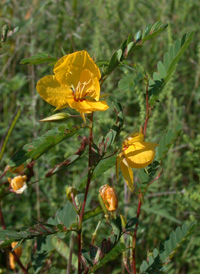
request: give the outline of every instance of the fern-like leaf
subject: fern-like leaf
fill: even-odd
[[[154,72],[153,77],[153,79],[149,81],[149,89],[150,105],[153,106],[158,97],[159,94],[166,84],[172,75],[175,69],[178,62],[185,51],[190,44],[193,38],[194,34],[194,32],[184,34],[182,38],[177,40],[170,48],[168,52],[164,54],[163,62],[159,61],[157,65],[158,72]]]
[[[143,274],[156,274],[161,273],[165,271],[165,267],[170,261],[178,249],[194,230],[195,226],[194,223],[193,223],[188,226],[184,223],[182,227],[177,227],[175,231],[171,232],[169,239],[162,244],[159,251],[156,249],[148,256],[147,260],[143,261],[140,267],[140,273]]]

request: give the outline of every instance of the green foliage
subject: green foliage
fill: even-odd
[[[59,230],[58,227],[54,226],[55,225],[38,223],[28,228],[27,227],[21,228],[21,230],[20,231],[10,230],[1,230],[0,233],[0,242],[1,240],[0,247],[2,248],[6,247],[12,243],[13,242],[17,241],[21,241],[34,238],[37,237],[41,237],[41,236],[54,234],[65,230]]]
[[[180,125],[178,125],[174,131],[171,129],[165,134],[163,135],[161,141],[160,139],[159,145],[157,149],[157,154],[156,159],[159,161],[163,159],[166,155],[168,151],[177,138],[179,137],[182,131],[182,126]]]
[[[192,224],[188,227],[185,223],[181,228],[179,227],[174,231],[170,234],[169,240],[165,241],[158,252],[157,248],[153,250],[153,254],[149,255],[147,261],[143,261],[142,265],[140,267],[140,272],[142,273],[155,274],[165,272],[165,264],[168,264],[176,252],[178,248],[182,247],[181,246],[192,232],[193,232],[195,226],[196,225]]]
[[[29,58],[22,59],[20,63],[20,64],[29,65],[35,65],[45,63],[50,63],[50,65],[54,64],[56,63],[58,59],[54,56],[51,54],[47,52],[38,52],[38,53],[34,55]]]
[[[126,248],[126,246],[122,243],[119,242],[109,253],[105,255],[103,259],[99,261],[100,262],[91,269],[89,273],[92,273],[102,267],[102,266],[110,261],[115,260]]]
[[[75,126],[72,126],[74,127],[68,126],[69,127],[63,126],[57,127],[50,130],[42,136],[37,138],[31,143],[26,145],[20,150],[14,154],[9,163],[10,166],[18,166],[20,165],[29,159],[33,160],[33,161],[37,159],[46,152],[53,147],[64,140],[71,137],[72,136],[77,133],[77,131],[84,127],[83,125],[77,126],[79,125]]]
[[[119,132],[110,130],[114,117],[112,109],[102,113],[95,113],[94,140],[109,133],[110,146],[101,160],[95,168],[93,175],[93,181],[90,186],[91,207],[86,208],[84,216],[83,244],[91,254],[96,255],[95,243],[90,249],[91,235],[85,231],[94,231],[99,220],[104,217],[98,202],[97,194],[100,186],[107,183],[115,186],[119,202],[118,208],[128,221],[133,219],[133,226],[129,228],[134,230],[134,218],[136,211],[136,196],[140,190],[145,194],[138,228],[136,260],[138,270],[146,249],[150,250],[166,237],[178,222],[199,220],[199,153],[199,85],[200,51],[198,35],[195,35],[189,49],[181,56],[181,63],[177,63],[177,58],[189,41],[192,33],[184,40],[178,39],[182,34],[199,30],[199,4],[198,0],[184,1],[179,0],[166,2],[121,0],[111,1],[95,1],[95,5],[88,5],[88,1],[59,1],[33,2],[31,8],[21,0],[17,1],[3,1],[0,5],[1,22],[0,29],[6,24],[5,32],[19,29],[15,35],[3,37],[1,52],[0,94],[1,98],[0,109],[0,131],[1,139],[5,134],[17,106],[21,106],[21,114],[9,138],[0,166],[0,178],[11,156],[15,151],[42,135],[56,125],[37,123],[41,118],[51,115],[52,107],[39,99],[35,89],[36,81],[51,72],[49,65],[55,63],[62,55],[83,49],[87,50],[100,68],[103,82],[100,92],[112,93],[112,98],[122,105],[125,120]],[[86,153],[79,155],[75,153],[80,147],[80,136],[88,136],[88,129],[84,128],[68,139],[53,146],[34,165],[34,175],[26,192],[20,195],[8,192],[7,174],[2,178],[0,187],[9,194],[2,199],[1,204],[7,229],[19,233],[21,227],[29,227],[33,219],[46,220],[52,216],[56,216],[57,209],[66,204],[65,186],[78,185],[86,178],[88,158]],[[134,170],[136,193],[127,195],[127,201],[122,180],[116,185],[114,166],[115,156],[103,160],[115,151],[128,133],[139,131],[145,120],[145,75],[151,75],[157,64],[158,70],[157,82],[161,84],[151,96],[151,103],[157,107],[151,108],[146,137],[148,141],[160,142],[160,148],[157,148],[157,160],[162,161],[162,168],[155,162],[140,172]],[[23,253],[21,259],[25,266],[31,260],[33,266],[29,269],[29,273],[66,273],[69,251],[70,233],[58,232],[54,240],[51,235],[37,238],[38,248],[33,256],[34,240],[22,241]],[[198,274],[200,267],[200,234],[198,229],[165,268],[167,274],[178,274],[183,273]],[[110,256],[122,244],[118,243],[101,261],[108,259],[106,264],[97,264],[99,268],[92,273],[122,274],[121,261],[121,248],[116,253],[115,260],[109,262]],[[104,237],[109,244],[110,228],[103,220],[97,234],[96,242],[101,244]],[[1,252],[0,256],[0,272],[13,272],[5,268],[5,252]],[[62,226],[55,217],[48,222],[61,230]],[[20,66],[20,61],[25,59],[29,63],[40,62],[35,66]],[[167,65],[170,77],[165,86],[161,75],[165,75]],[[165,25],[153,24],[158,19],[169,23],[167,30]],[[182,123],[182,134],[176,136],[176,127]],[[51,168],[52,177],[45,180],[41,180]],[[171,65],[165,61],[157,63],[162,57],[164,52]],[[147,188],[148,184],[158,176],[162,172],[161,178]],[[73,258],[78,252],[75,239]],[[99,148],[96,144],[95,155],[99,159]],[[174,53],[180,47],[176,56],[172,55],[171,45]],[[76,124],[77,120],[71,117],[72,124]],[[79,191],[84,191],[84,183]],[[179,42],[172,44],[177,38]],[[66,164],[70,161],[70,169]],[[62,244],[58,246],[62,236]],[[125,250],[129,258],[129,250]],[[176,67],[176,74],[172,73]],[[147,41],[148,37],[152,38],[157,37]],[[174,148],[169,149],[172,143]],[[75,217],[72,226],[76,222]],[[165,27],[166,31],[161,32]],[[120,48],[121,42],[125,39]],[[124,242],[129,245],[129,241]],[[17,267],[16,272],[20,272]]]
[[[13,129],[20,115],[21,110],[20,107],[16,110],[16,111],[12,118],[12,120],[11,120],[7,130],[0,143],[0,160],[2,159],[6,146],[7,143]]]
[[[185,34],[181,39],[179,39],[170,47],[169,52],[168,52],[164,55],[163,62],[163,64],[160,60],[157,65],[158,73],[156,71],[153,75],[153,80],[149,80],[149,89],[150,105],[153,106],[158,98],[158,95],[169,80],[173,73],[176,68],[176,66],[180,59],[183,54],[192,41],[192,40],[194,36],[194,32],[193,32]]]
[[[136,51],[141,48],[143,43],[151,39],[158,34],[163,31],[167,28],[167,24],[162,24],[161,22],[157,22],[154,24],[149,24],[145,29],[143,32],[139,31],[134,35],[133,41],[131,41],[132,39],[132,35],[130,34],[127,39],[123,42],[120,48],[115,52],[113,54],[110,60],[108,61],[100,61],[96,63],[100,66],[104,65],[104,72],[102,76],[104,80],[116,67],[130,55],[130,53]]]

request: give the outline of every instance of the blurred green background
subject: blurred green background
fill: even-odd
[[[22,108],[20,117],[11,135],[3,158],[0,164],[2,172],[13,153],[24,145],[54,126],[56,124],[43,124],[38,121],[53,114],[54,108],[43,101],[39,96],[35,87],[38,80],[45,75],[52,74],[53,67],[44,64],[33,66],[19,65],[21,59],[29,57],[40,51],[46,51],[58,57],[62,57],[62,47],[66,53],[84,49],[88,51],[94,60],[109,59],[113,53],[120,45],[130,32],[135,33],[149,24],[160,20],[170,25],[166,30],[144,45],[142,49],[134,53],[129,59],[133,63],[151,75],[156,71],[156,65],[172,43],[186,32],[196,31],[193,41],[182,57],[175,73],[160,95],[159,99],[160,103],[153,109],[147,131],[147,137],[149,141],[159,142],[163,133],[170,129],[175,129],[178,124],[182,124],[184,131],[166,157],[164,164],[164,172],[160,179],[149,188],[142,210],[140,228],[138,232],[137,261],[139,267],[142,260],[146,258],[146,254],[168,237],[169,233],[182,223],[199,222],[200,213],[200,187],[199,183],[200,171],[199,163],[200,159],[200,89],[199,85],[200,69],[200,44],[199,40],[200,8],[199,0],[151,0],[146,1],[128,0],[75,0],[71,1],[57,0],[46,1],[2,0],[0,4],[0,29],[6,24],[12,29],[19,26],[19,29],[0,50],[0,137],[4,134],[11,119],[18,106]],[[45,221],[56,213],[58,209],[66,203],[65,187],[77,183],[86,170],[86,153],[79,162],[62,172],[48,179],[44,179],[28,188],[25,194],[17,196],[13,194],[8,195],[2,202],[3,211],[7,228],[19,228],[35,220]],[[126,67],[119,67],[106,81],[102,88],[102,92],[112,93],[115,99],[121,102],[125,116],[125,123],[120,138],[123,139],[128,133],[139,130],[145,116],[145,103],[142,95],[145,90],[144,85],[138,84],[133,89],[124,91],[118,87],[119,80],[131,72]],[[169,266],[168,274],[200,274],[200,233],[198,229],[178,252]],[[78,149],[80,141],[77,134],[67,141],[50,150],[46,155],[40,158],[34,169],[36,175],[32,180],[44,178],[47,171],[52,167],[66,158]],[[115,172],[114,167],[91,184],[90,200],[93,205],[98,204],[97,197],[99,188],[103,183],[116,184]],[[96,121],[94,129],[96,139],[114,123],[114,115],[110,110],[103,113],[95,113]],[[135,216],[137,203],[136,196],[131,195],[129,205],[124,206],[124,187],[122,181],[116,187],[119,198],[121,211],[126,210],[129,218]],[[65,273],[66,266],[65,261],[60,254],[55,252],[52,269],[47,273]],[[121,273],[121,257],[118,260],[107,265],[97,273],[108,273],[116,274]],[[89,243],[91,235],[99,218],[97,217],[85,223],[85,236],[84,241]],[[22,259],[24,263],[29,262],[32,242],[28,241],[22,245],[24,250]],[[104,225],[101,226],[98,236],[101,240],[106,233]],[[70,120],[75,125],[78,120]],[[81,135],[88,134],[86,130]]]

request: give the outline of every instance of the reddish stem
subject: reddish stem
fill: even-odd
[[[82,232],[82,224],[87,198],[88,193],[91,180],[93,171],[92,168],[92,144],[93,138],[92,138],[93,120],[93,113],[92,111],[90,118],[90,126],[89,145],[89,152],[88,171],[88,175],[86,188],[85,192],[84,199],[81,211],[79,217],[79,222],[78,241],[78,274],[81,274],[82,271],[81,266],[82,248],[81,236]]]
[[[123,260],[124,265],[128,273],[131,274],[131,270],[130,272],[129,268],[127,264],[127,260]]]
[[[79,211],[79,209],[77,205],[75,200],[74,195],[75,194],[71,193],[72,202],[77,211]]]
[[[28,274],[28,272],[26,268],[24,267],[19,258],[15,252],[16,251],[12,251],[12,247],[9,247],[9,251],[13,254],[15,260],[21,269],[24,274]]]
[[[82,250],[81,235],[81,231],[82,233],[81,229],[78,233],[78,274],[81,274],[82,270],[81,269],[81,262]]]
[[[142,200],[142,195],[140,192],[139,197],[139,199],[137,211],[137,218],[138,220],[136,224],[133,238],[132,249],[132,261],[133,259],[132,264],[133,274],[137,274],[136,267],[136,254],[135,250],[136,244],[137,230],[139,222],[140,210],[141,210]]]
[[[0,204],[0,219],[3,230],[7,229],[6,228],[3,215],[1,207],[1,202]]]

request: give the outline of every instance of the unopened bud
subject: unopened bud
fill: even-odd
[[[56,114],[55,114],[46,118],[45,118],[39,121],[42,122],[58,122],[67,120],[71,115],[67,113],[58,113]]]
[[[102,186],[99,191],[103,201],[108,211],[115,211],[117,209],[118,203],[118,199],[114,188],[109,186],[107,183],[106,185]]]
[[[77,194],[77,190],[75,188],[71,187],[67,187],[66,190],[67,199],[71,202],[72,202],[72,193],[74,197],[75,198]]]

